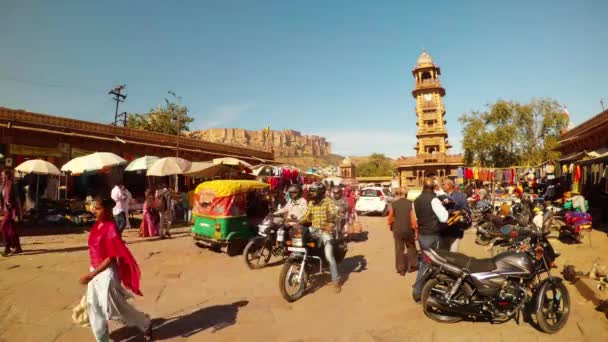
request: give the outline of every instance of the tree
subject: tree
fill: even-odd
[[[513,101],[506,101],[500,100],[489,106],[489,110],[481,112],[475,111],[469,114],[464,114],[458,119],[463,126],[463,146],[465,163],[469,165],[477,165],[487,167],[507,167],[516,165],[535,166],[547,160],[558,158],[559,153],[553,150],[557,145],[560,131],[564,123],[564,114],[561,105],[552,99],[534,99],[529,103],[523,104]]]
[[[132,113],[128,114],[127,123],[127,127],[174,135],[177,135],[178,132],[189,131],[189,124],[195,120],[187,114],[189,111],[187,107],[165,99],[165,106],[152,109],[147,113],[138,114],[136,113]],[[179,121],[179,130],[178,127],[178,119]]]
[[[367,161],[362,163],[357,166],[357,176],[368,177],[393,176],[394,172],[394,166],[392,161],[383,154],[373,153]]]

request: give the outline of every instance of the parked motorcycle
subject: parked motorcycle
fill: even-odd
[[[421,301],[425,315],[438,322],[453,323],[466,319],[480,319],[495,322],[504,322],[514,318],[518,320],[520,313],[535,315],[539,327],[543,332],[552,334],[562,329],[568,320],[570,309],[570,300],[568,291],[561,278],[552,276],[550,270],[554,265],[556,254],[547,238],[547,232],[532,226],[516,231],[519,238],[528,239],[529,245],[516,251],[507,251],[492,258],[478,259],[463,254],[431,249],[422,251],[424,260],[430,266],[420,281],[426,282],[422,292]]]
[[[505,234],[502,228],[506,226],[524,226],[528,225],[530,216],[523,204],[517,203],[512,206],[512,215],[506,216],[500,216],[494,213],[491,207],[489,206],[482,209],[479,214],[481,216],[476,225],[476,243],[483,246],[486,246],[495,241],[504,237]]]
[[[251,269],[259,269],[266,266],[272,256],[284,258],[287,254],[285,232],[289,229],[285,224],[284,218],[280,217],[276,217],[271,214],[266,217],[258,227],[258,235],[251,239],[246,246],[243,252],[244,259],[247,266]]]
[[[279,280],[279,287],[281,294],[286,301],[293,302],[301,298],[312,283],[314,277],[328,272],[328,264],[325,258],[324,253],[323,246],[319,246],[313,239],[309,227],[297,226],[292,229],[290,239],[287,243],[287,249],[291,253],[284,265],[280,273]],[[338,264],[342,262],[347,252],[347,244],[334,233],[336,238],[331,241],[335,259]]]

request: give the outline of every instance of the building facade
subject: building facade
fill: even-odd
[[[215,158],[231,156],[255,164],[274,161],[274,155],[269,152],[187,138],[152,132],[40,114],[0,107],[0,154],[5,155],[1,166],[12,168],[29,159],[44,159],[59,167],[74,158],[95,152],[112,152],[127,160],[146,155],[164,157],[177,155],[190,161],[205,161]]]
[[[416,152],[415,157],[402,157],[397,162],[397,167],[400,177],[401,187],[420,188],[425,177],[437,177],[441,179],[445,177],[456,177],[458,167],[463,165],[463,155],[448,155],[451,145],[448,140],[448,133],[445,126],[447,122],[445,118],[446,112],[443,99],[446,93],[439,78],[441,71],[427,52],[423,50],[412,72],[415,81],[412,95],[416,101],[417,131],[417,142],[414,148]]]

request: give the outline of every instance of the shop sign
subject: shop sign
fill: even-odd
[[[59,158],[63,156],[60,151],[56,148],[48,148],[31,146],[21,145],[9,144],[8,154],[13,155],[29,156],[44,157],[57,157]]]

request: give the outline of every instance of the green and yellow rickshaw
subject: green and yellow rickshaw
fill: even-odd
[[[215,180],[202,183],[195,189],[193,209],[194,225],[192,229],[192,234],[196,244],[217,249],[225,248],[229,255],[239,255],[249,240],[257,234],[257,216],[264,216],[264,213],[257,214],[253,207],[260,207],[259,201],[262,197],[260,193],[269,187],[266,183],[248,180]]]

